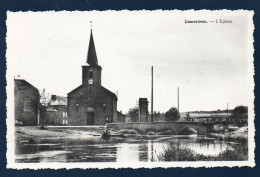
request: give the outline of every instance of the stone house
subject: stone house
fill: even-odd
[[[62,96],[55,95],[51,95],[50,101],[49,99],[48,102],[48,106],[46,114],[46,118],[48,119],[48,124],[53,125],[66,125],[68,124],[67,107],[67,98]]]
[[[39,111],[39,105],[40,95],[38,89],[25,80],[23,79],[14,79],[14,106],[15,118],[15,122],[20,124],[21,125],[31,126],[35,126],[40,123],[38,121]]]

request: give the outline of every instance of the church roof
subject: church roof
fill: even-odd
[[[114,93],[102,86],[99,86],[99,88],[100,88],[109,94],[112,95],[114,100],[118,100],[116,94]],[[81,89],[87,86],[81,85],[80,86],[76,88],[67,94],[70,95],[74,93],[77,92]]]
[[[105,88],[106,87],[101,86],[101,88],[110,94],[113,95],[113,99],[118,100],[116,94]]]
[[[81,89],[82,88],[84,88],[84,85],[81,85],[79,86],[68,93],[69,96],[70,94],[75,92]]]
[[[97,66],[98,64],[97,56],[96,53],[94,41],[92,32],[92,28],[91,31],[89,45],[87,59],[87,63],[91,66]]]

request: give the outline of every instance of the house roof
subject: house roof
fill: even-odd
[[[63,105],[67,105],[67,98],[63,96],[54,95],[56,96],[56,100],[52,100],[51,97],[49,101],[48,101],[50,105],[61,105],[59,106]]]
[[[23,79],[14,79],[16,85],[18,88],[20,84],[21,85],[22,83],[22,85],[26,85],[31,87],[37,91],[39,93],[38,89],[34,86],[25,80]]]

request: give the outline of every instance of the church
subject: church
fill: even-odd
[[[67,107],[69,120],[68,121],[68,125],[104,125],[107,123],[117,122],[117,98],[116,94],[103,87],[101,83],[101,75],[102,67],[98,65],[98,61],[92,32],[92,28],[91,31],[86,65],[82,65],[82,84],[78,87],[68,93],[68,100]]]

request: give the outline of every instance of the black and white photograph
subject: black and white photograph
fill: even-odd
[[[254,82],[253,11],[240,10],[234,11],[225,10],[213,11],[206,10],[196,11],[192,10],[182,11],[175,10],[135,11],[122,10],[124,11],[83,11],[7,12],[7,21],[6,49],[7,67],[6,75],[7,83],[7,168],[19,169],[28,168],[32,169],[49,168],[53,169],[64,168],[130,168],[181,167],[215,167],[254,166],[255,133],[254,120]]]

